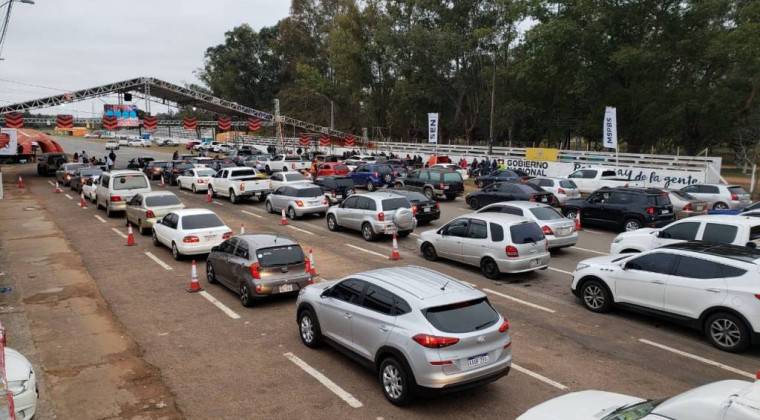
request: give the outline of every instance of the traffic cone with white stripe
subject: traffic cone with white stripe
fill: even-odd
[[[128,223],[128,227],[127,244],[125,245],[130,246],[135,246],[136,244],[134,237],[131,223]]]
[[[287,225],[289,224],[286,216],[285,209],[281,209],[281,216],[280,225]]]
[[[84,197],[84,193],[82,192],[81,191],[80,196],[79,207],[82,208],[87,208],[86,202]]]
[[[163,175],[160,178],[160,185],[161,187],[165,187],[165,183]]]
[[[211,203],[212,201],[212,192],[211,188],[208,188],[207,191],[206,197],[206,201],[207,203]]]
[[[582,225],[580,215],[580,211],[579,209],[576,213],[575,220],[574,218],[575,224],[575,231],[581,231],[582,229]]]
[[[25,187],[23,179],[20,175],[18,178],[17,184],[17,188],[20,189],[24,189]]]
[[[309,251],[309,255],[308,260],[307,269],[311,276],[313,277],[317,276],[316,265],[315,260],[313,255],[313,251],[310,247]]]
[[[240,235],[245,234],[245,227],[244,223],[241,223],[240,230]]]
[[[191,293],[199,292],[203,290],[200,284],[198,279],[197,272],[196,262],[194,259],[192,262],[190,286],[185,290]]]
[[[401,259],[399,251],[396,233],[394,231],[393,235],[392,246],[392,250],[391,254],[389,258],[391,260],[399,260]]]
[[[53,192],[56,193],[62,193],[62,190],[59,185],[58,180],[57,182],[56,180],[55,185]]]

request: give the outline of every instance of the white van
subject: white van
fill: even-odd
[[[126,211],[126,204],[130,199],[137,194],[151,192],[151,186],[145,174],[140,171],[130,170],[114,170],[114,171],[102,173],[96,191],[96,204],[98,208],[105,208],[107,216],[110,217],[115,212],[119,212]]]

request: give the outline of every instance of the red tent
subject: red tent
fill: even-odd
[[[49,153],[64,152],[63,148],[50,136],[37,130],[31,129],[17,129],[18,137],[18,144],[22,146],[22,154],[27,155],[32,155],[32,142],[36,142],[39,146],[39,153]]]

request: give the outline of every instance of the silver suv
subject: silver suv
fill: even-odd
[[[375,192],[363,194],[355,194],[346,199],[339,205],[330,207],[327,213],[327,226],[332,231],[338,231],[341,227],[360,231],[364,239],[368,241],[374,241],[379,235],[396,233],[400,237],[406,237],[416,228],[416,221],[411,209],[411,204],[407,198],[395,194],[384,192]]]
[[[707,202],[709,207],[716,209],[740,209],[750,205],[751,203],[750,195],[746,192],[742,186],[737,185],[715,184],[693,184],[682,188],[680,191],[687,193],[702,201]]]
[[[339,280],[311,285],[301,290],[297,303],[297,320],[302,341],[308,347],[315,348],[323,341],[356,354],[377,372],[385,397],[394,405],[405,405],[415,394],[434,391],[444,392],[465,389],[494,381],[509,373],[512,358],[509,322],[492,307],[485,294],[446,275],[426,268],[408,266],[380,269],[351,275]]]

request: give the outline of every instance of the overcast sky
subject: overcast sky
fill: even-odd
[[[56,94],[61,91],[23,85],[36,85],[65,90],[75,90],[141,76],[150,76],[175,83],[196,82],[195,71],[202,66],[203,54],[207,47],[221,43],[227,30],[246,22],[255,29],[274,24],[289,13],[290,0],[139,0],[117,1],[91,0],[35,0],[35,5],[15,3],[0,63],[0,103],[6,104]],[[45,113],[69,113],[88,118],[93,107],[98,115],[102,110],[102,101],[88,101],[67,105],[65,109],[47,109]],[[0,11],[5,14],[5,6]]]

